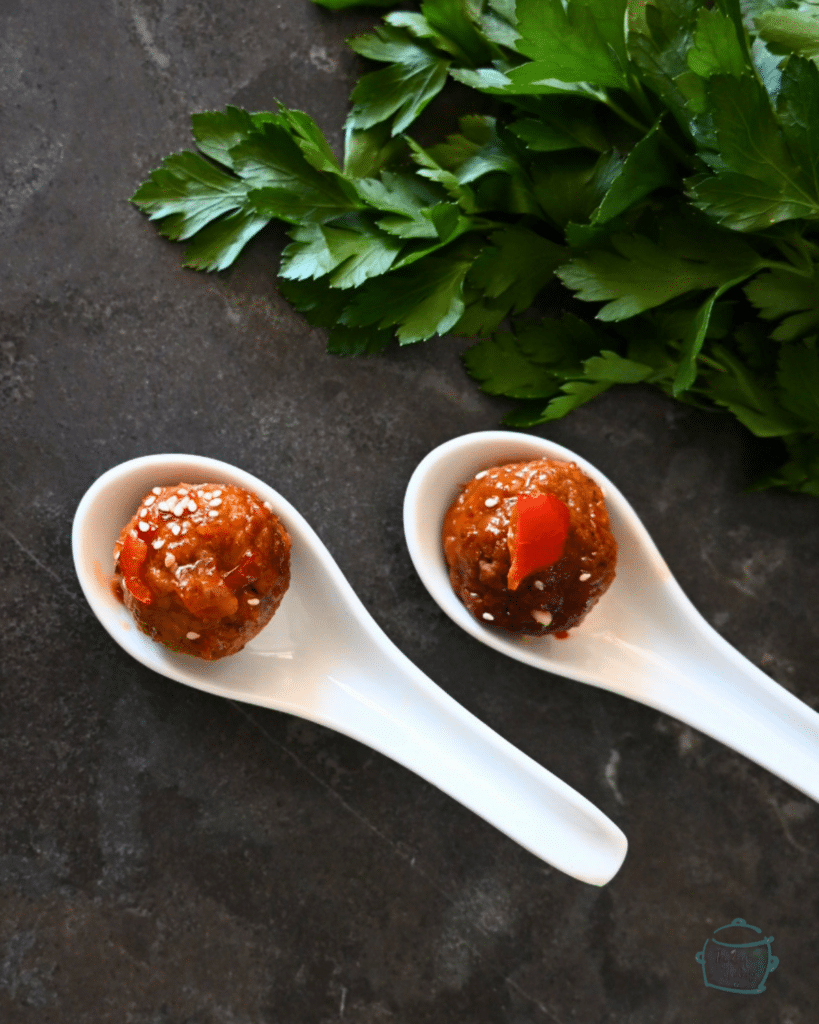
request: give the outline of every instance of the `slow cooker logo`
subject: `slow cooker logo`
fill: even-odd
[[[758,994],[765,991],[765,982],[769,974],[778,967],[779,959],[770,951],[774,936],[762,937],[761,928],[748,924],[743,918],[736,918],[729,924],[716,929],[713,936],[707,939],[702,950],[696,953],[696,961],[702,965],[704,983],[708,987],[739,994]]]

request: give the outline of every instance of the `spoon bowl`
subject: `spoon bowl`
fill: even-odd
[[[819,801],[819,715],[771,679],[737,651],[705,621],[680,588],[633,508],[616,486],[586,460],[554,442],[533,436],[501,431],[485,431],[458,437],[436,448],[423,459],[410,479],[404,502],[404,528],[411,557],[422,582],[445,613],[477,640],[523,663],[620,694],[675,717],[740,752]],[[482,625],[470,614],[452,590],[440,538],[445,514],[464,484],[479,471],[508,463],[543,458],[575,462],[603,491],[618,549],[617,576],[609,589],[568,639],[517,637]]]
[[[163,454],[133,459],[106,472],[88,489],[75,514],[72,539],[76,572],[90,606],[111,636],[134,658],[161,675],[212,694],[297,715],[350,736],[406,766],[484,818],[540,858],[573,877],[599,886],[609,881],[621,866],[628,845],[622,832],[590,802],[483,724],[428,679],[386,636],[365,609],[316,533],[290,503],[261,480],[229,464],[193,455]],[[170,651],[141,633],[111,589],[113,543],[145,494],[155,485],[174,485],[182,482],[235,483],[269,502],[291,536],[291,583],[272,621],[239,653],[213,662]]]

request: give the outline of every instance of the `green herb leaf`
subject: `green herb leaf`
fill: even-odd
[[[749,370],[731,353],[723,346],[717,345],[712,348],[712,356],[722,367],[722,372],[713,372],[706,375],[709,396],[717,404],[729,410],[755,435],[762,438],[781,437],[792,434],[798,430],[799,424],[779,403],[770,384]]]
[[[789,456],[779,469],[762,478],[756,482],[756,490],[768,487],[780,487],[794,492],[808,495],[819,496],[819,438],[794,434],[783,439]]]
[[[679,183],[679,178],[673,163],[659,142],[659,121],[633,148],[620,167],[591,219],[595,223],[606,222],[619,215],[660,187],[671,186]]]
[[[520,313],[529,307],[538,293],[553,277],[555,269],[565,260],[566,250],[523,226],[510,225],[491,234],[489,243],[476,259],[469,272],[465,294],[466,308],[463,315],[453,329],[455,333],[465,336],[488,333],[496,328],[507,315]]]
[[[516,23],[515,0],[487,0],[479,14],[480,27],[484,36],[491,42],[513,49],[518,38]]]
[[[421,14],[396,12],[385,19],[388,24],[407,28],[414,36],[433,40],[438,47],[446,50],[458,59],[474,65],[486,64],[501,53],[478,29],[477,22],[482,4],[473,0],[425,0],[421,5]]]
[[[560,380],[549,367],[534,362],[522,351],[514,334],[500,332],[468,349],[462,358],[467,370],[481,385],[481,390],[486,393],[520,399],[549,398],[559,392]]]
[[[708,333],[717,300],[729,289],[744,280],[746,275],[741,275],[737,278],[725,282],[717,288],[693,314],[684,331],[681,358],[672,385],[672,394],[676,397],[691,388],[697,377],[697,358],[702,348]]]
[[[819,57],[819,10],[814,3],[800,3],[796,9],[782,8],[763,11],[755,20],[760,36],[778,53],[795,53],[807,58],[813,59]]]
[[[519,165],[513,154],[498,135],[495,118],[474,115],[460,119],[461,133],[448,136],[445,142],[429,148],[427,152],[439,165],[453,172],[461,183],[472,182],[486,174],[497,171],[508,174],[514,174],[520,170]]]
[[[396,338],[406,344],[451,332],[483,339],[463,359],[485,391],[521,402],[505,422],[529,426],[559,418],[611,387],[643,383],[701,408],[723,408],[761,438],[782,438],[784,464],[758,483],[819,495],[819,117],[819,5],[803,0],[428,0],[400,5],[382,2],[378,6],[399,6],[374,30],[351,41],[355,52],[382,65],[359,79],[347,124],[343,165],[310,115],[284,107],[253,113],[234,107],[192,115],[196,151],[170,155],[132,198],[169,238],[187,241],[185,265],[206,271],[226,268],[271,218],[291,225],[280,269],[280,290],[310,322],[327,330],[331,353],[372,356]],[[450,78],[460,83],[459,130],[446,136],[428,117],[422,144],[404,134]],[[589,306],[588,319],[532,320],[538,300],[565,304],[553,275]],[[362,0],[317,0],[329,8],[366,6]]]
[[[400,344],[405,344],[428,339],[434,335],[447,333],[457,323],[465,308],[463,296],[464,281],[477,253],[471,245],[441,257],[430,256],[404,269],[393,272],[381,279],[368,281],[360,288],[341,318],[341,323],[350,327],[375,325],[380,328],[395,327]]]
[[[385,234],[363,220],[342,226],[308,224],[295,228],[291,233],[294,241],[284,250],[280,274],[283,278],[301,280],[330,274],[329,282],[333,288],[345,289],[357,287],[369,278],[385,274],[394,263],[402,247],[400,241]]]
[[[819,437],[819,353],[815,348],[796,343],[782,347],[777,375],[777,382],[781,390],[781,401],[783,406],[801,421],[803,427]]]
[[[233,170],[234,166],[230,151],[236,145],[257,129],[252,116],[244,110],[233,106],[227,106],[224,112],[214,111],[195,113],[191,118],[193,136],[200,151],[213,160]]]
[[[247,202],[248,184],[222,171],[199,155],[187,150],[167,157],[160,168],[151,173],[150,179],[140,186],[130,199],[153,220],[163,220],[160,230],[166,237],[176,240],[188,239],[214,220],[243,206]]]
[[[532,191],[543,213],[554,223],[564,228],[570,223],[582,223],[588,220],[600,204],[622,171],[624,162],[617,153],[610,151],[597,156],[587,151],[572,151],[552,154],[548,161],[532,162],[530,173],[533,182]]]
[[[819,71],[815,63],[793,56],[786,62],[782,71],[777,103],[777,112],[784,136],[790,151],[810,184],[813,193],[819,195],[819,116]]]
[[[688,50],[687,61],[689,68],[701,77],[706,78],[721,74],[732,75],[740,78],[751,70],[746,62],[744,48],[741,44],[733,21],[716,9],[701,8],[698,13],[696,30],[694,34],[694,45]]]
[[[674,222],[669,222],[661,237],[661,245],[642,235],[614,235],[610,241],[615,252],[596,250],[583,257],[574,258],[558,270],[558,275],[583,301],[607,301],[597,314],[598,319],[606,321],[623,320],[694,290],[727,286],[747,278],[762,266],[763,261],[750,247],[727,234],[705,233],[699,245],[692,247],[690,237],[674,232]]]
[[[372,35],[354,37],[349,44],[357,53],[374,60],[391,62],[387,68],[365,75],[354,89],[351,97],[354,105],[347,119],[347,127],[356,130],[367,129],[380,122],[394,117],[391,133],[397,135],[404,131],[445,84],[450,61],[439,56],[434,50],[415,39],[405,30],[385,25],[377,28]]]
[[[806,334],[819,326],[819,267],[814,267],[813,273],[809,276],[778,269],[759,274],[745,288],[745,293],[764,319],[782,321],[770,336],[777,341],[791,341]]]
[[[184,261],[185,266],[194,269],[207,271],[224,270],[233,263],[245,245],[269,223],[270,218],[256,213],[251,209],[242,209],[210,223],[195,234],[186,250]]]
[[[764,88],[755,78],[717,76],[710,81],[708,90],[718,147],[717,152],[701,151],[701,155],[716,171],[716,175],[702,175],[689,180],[689,192],[695,205],[728,227],[743,231],[761,230],[783,220],[819,217],[819,193],[816,184],[794,160]]]
[[[360,178],[375,177],[382,171],[398,161],[406,150],[406,144],[402,138],[392,138],[389,122],[382,122],[368,129],[358,130],[348,127],[345,134],[344,174],[351,178]]]
[[[564,7],[562,0],[517,0],[516,10],[520,37],[516,44],[517,50],[534,61],[538,68],[537,75],[542,79],[555,79],[567,83],[590,82],[599,87],[628,87],[624,28],[627,0],[569,0]]]

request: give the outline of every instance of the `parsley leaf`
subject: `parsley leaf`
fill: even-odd
[[[202,270],[224,270],[271,219],[285,222],[290,238],[279,267],[280,291],[308,321],[325,330],[330,353],[375,356],[393,342],[412,343],[451,332],[481,339],[464,353],[464,365],[484,390],[519,403],[505,419],[509,425],[530,426],[559,418],[613,387],[648,385],[697,407],[725,410],[758,437],[781,440],[783,464],[758,483],[819,496],[819,6],[810,0],[425,0],[419,3],[378,1],[391,10],[372,31],[351,39],[352,50],[379,66],[364,73],[353,91],[342,162],[310,114],[281,106],[254,113],[232,106],[191,116],[196,150],[169,155],[131,197],[165,237],[186,243],[185,265]],[[457,132],[427,116],[418,140],[408,133],[451,79],[459,108]],[[586,313],[540,320],[545,304]],[[315,0],[330,9],[366,6],[365,0]]]
[[[387,235],[364,220],[342,226],[307,224],[295,228],[291,233],[293,242],[284,249],[280,276],[286,279],[304,280],[330,274],[329,282],[332,287],[344,289],[357,287],[369,278],[386,273],[391,267],[402,247],[401,242]]]
[[[807,58],[816,58],[819,54],[819,11],[814,3],[800,3],[796,9],[784,8],[763,11],[755,20],[760,36],[770,44],[776,53],[795,53]]]
[[[699,175],[689,182],[689,192],[696,206],[705,211],[729,228],[744,231],[762,230],[782,220],[819,217],[819,191],[814,180],[793,159],[784,135],[763,86],[753,77],[716,76],[709,81],[708,93],[717,142],[717,151],[701,150],[701,156],[715,171],[715,175]]]
[[[214,220],[195,234],[185,252],[184,265],[189,268],[208,271],[223,270],[232,264],[245,245],[269,223],[270,218],[255,212],[251,209],[240,209],[218,220]]]
[[[497,327],[507,315],[522,313],[531,305],[535,297],[553,277],[555,269],[565,258],[565,249],[522,226],[510,225],[492,233],[489,237],[489,243],[476,258],[468,274],[464,296],[466,307],[463,315],[453,329],[455,333],[465,336],[487,333]]]
[[[611,246],[614,251],[594,250],[585,256],[572,259],[558,270],[558,275],[583,301],[606,301],[596,316],[605,321],[623,320],[694,290],[727,286],[747,278],[764,264],[750,246],[726,233],[721,237],[715,232],[705,233],[699,245],[691,247],[691,238],[675,230],[675,223],[669,220],[658,242],[639,234],[611,236]]]
[[[562,0],[516,0],[518,31],[521,37],[516,44],[517,51],[532,59],[536,69],[534,73],[541,79],[556,79],[566,83],[589,82],[599,86],[627,88],[624,26],[627,0],[576,0],[563,6]],[[514,72],[510,77],[515,82]]]
[[[745,293],[764,319],[782,321],[770,334],[775,341],[790,341],[803,336],[819,326],[819,267],[814,266],[812,275],[808,276],[786,270],[777,269],[757,275],[745,288]]]
[[[398,340],[402,344],[425,340],[436,334],[445,334],[457,323],[465,308],[463,296],[464,281],[477,253],[470,244],[443,256],[432,256],[377,280],[366,281],[339,319],[346,327],[375,326],[379,328],[395,327]]]
[[[359,130],[369,128],[380,122],[394,117],[391,130],[392,135],[398,135],[410,125],[434,96],[443,88],[450,63],[429,46],[414,38],[404,29],[385,25],[377,28],[373,34],[353,38],[348,43],[354,51],[373,60],[390,62],[387,68],[369,73],[360,79],[351,96],[354,105],[347,119],[347,127]]]
[[[617,173],[591,217],[592,222],[599,223],[608,221],[624,212],[658,188],[677,184],[679,179],[672,161],[661,145],[658,134],[660,125],[658,121],[644,137],[640,139],[618,168]]]
[[[149,179],[139,187],[131,200],[153,220],[163,220],[159,230],[167,237],[176,240],[186,240],[219,217],[243,206],[247,199],[248,184],[220,170],[199,155],[187,150],[167,157],[160,168],[152,172]]]

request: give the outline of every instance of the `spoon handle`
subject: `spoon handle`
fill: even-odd
[[[672,577],[654,596],[651,613],[657,629],[634,644],[625,643],[614,635],[601,634],[596,639],[608,641],[610,681],[597,683],[674,716],[750,758],[819,802],[819,714],[765,674],[720,636],[701,616]]]
[[[277,700],[275,707],[301,715],[362,742],[403,765],[462,803],[529,851],[569,875],[597,886],[607,883],[619,869],[627,852],[627,839],[620,829],[582,795],[498,735],[439,688],[381,634],[377,649],[369,651],[366,664],[339,663],[330,668],[304,707]]]

